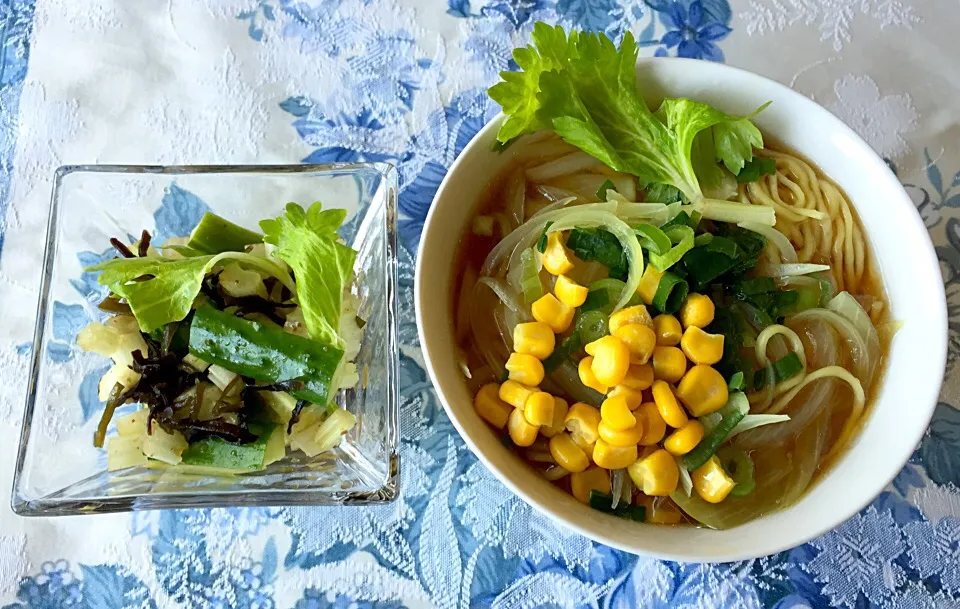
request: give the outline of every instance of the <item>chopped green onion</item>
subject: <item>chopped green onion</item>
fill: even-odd
[[[743,393],[737,392],[730,395],[727,403],[722,410],[723,418],[700,442],[696,447],[683,458],[683,464],[688,470],[693,471],[705,464],[716,451],[730,433],[749,411],[749,402]]]
[[[587,298],[581,306],[579,310],[586,312],[601,310],[608,307],[611,303],[608,294],[605,290],[596,290],[594,291],[588,292]]]
[[[645,506],[633,506],[628,503],[612,509],[612,503],[613,499],[612,495],[595,490],[591,490],[589,498],[589,504],[591,508],[606,513],[630,519],[642,523],[645,519]]]
[[[526,304],[530,305],[539,298],[543,296],[543,287],[541,282],[537,265],[536,256],[533,249],[527,249],[522,252],[520,257],[521,271],[520,285]]]
[[[702,247],[707,245],[711,242],[714,237],[711,233],[703,233],[696,236],[694,242],[695,247]]]
[[[687,226],[673,226],[662,232],[669,238],[672,243],[677,243],[670,250],[663,254],[650,253],[650,264],[657,270],[662,272],[672,267],[684,257],[684,255],[691,251],[694,245],[694,230]]]
[[[755,467],[753,461],[747,453],[741,449],[730,446],[724,446],[717,453],[723,468],[736,484],[730,492],[731,496],[742,497],[750,495],[756,488],[754,476]]]
[[[671,239],[660,229],[650,224],[641,224],[634,227],[634,231],[637,233],[640,244],[643,248],[654,254],[662,255],[669,251],[672,245]]]
[[[608,316],[598,310],[588,311],[584,311],[581,307],[575,327],[576,331],[579,336],[582,344],[587,344],[605,336],[608,334]]]
[[[510,372],[505,369],[504,369],[499,379],[499,381],[501,384],[506,382],[509,378],[509,373]]]
[[[778,383],[788,379],[799,373],[803,370],[803,366],[798,356],[795,352],[791,352],[777,361],[773,365],[776,381]]]
[[[744,379],[744,374],[742,371],[738,371],[730,377],[728,383],[728,387],[729,391],[743,391],[746,385]]]
[[[723,254],[733,259],[737,257],[738,249],[736,242],[731,239],[724,237],[716,237],[704,248],[709,252],[714,252]]]
[[[737,183],[746,183],[758,181],[763,175],[774,175],[776,172],[776,163],[774,159],[770,158],[754,157],[752,160],[748,161],[737,175]]]
[[[814,308],[820,307],[821,292],[821,288],[819,284],[815,286],[809,286],[795,290],[799,297],[791,313],[797,313]]]
[[[566,246],[572,250],[577,257],[584,261],[596,261],[607,267],[611,278],[620,279],[627,279],[629,264],[624,248],[619,239],[607,230],[599,229],[582,229],[578,228],[571,231],[567,239]]]
[[[653,305],[660,311],[664,313],[671,314],[677,312],[683,303],[689,291],[689,286],[687,282],[672,272],[665,272],[661,278],[655,295],[653,301]]]
[[[545,225],[542,233],[538,240],[536,248],[539,253],[545,253],[548,241],[548,231],[550,227],[553,223],[553,221],[548,221]]]
[[[607,197],[607,191],[612,189],[614,192],[618,192],[615,186],[611,180],[608,179],[603,182],[599,188],[596,193],[597,198],[601,201],[606,201]]]
[[[546,374],[550,374],[571,358],[582,346],[582,338],[580,332],[575,332],[563,340],[563,341],[543,362],[544,370]],[[604,324],[607,322],[604,317]]]

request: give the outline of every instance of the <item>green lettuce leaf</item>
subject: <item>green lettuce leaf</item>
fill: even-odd
[[[568,37],[561,28],[543,26],[538,29],[549,36],[534,37],[534,46],[525,48],[520,73],[502,73],[503,82],[490,89],[491,97],[502,105],[511,125],[509,129],[502,128],[498,137],[501,141],[550,126],[566,141],[582,149],[614,169],[638,176],[642,183],[664,183],[678,188],[691,203],[701,201],[703,196],[692,157],[694,141],[698,134],[716,125],[738,123],[735,127],[714,135],[718,158],[735,165],[744,145],[755,146],[754,132],[738,122],[743,121],[752,127],[748,120],[728,115],[706,104],[685,99],[667,99],[655,113],[650,111],[638,90],[636,77],[637,43],[628,31],[619,50],[607,36],[588,33],[573,33]]]
[[[549,124],[542,124],[536,116],[539,106],[538,98],[540,74],[546,71],[560,69],[571,53],[575,53],[576,32],[572,32],[569,39],[561,26],[552,27],[542,22],[536,22],[532,36],[533,45],[514,49],[513,56],[521,71],[517,72],[503,72],[499,75],[504,80],[489,89],[489,96],[503,107],[507,117],[498,132],[498,142],[506,143],[524,134],[548,128]]]
[[[264,242],[276,246],[275,255],[291,266],[297,281],[297,294],[309,335],[313,338],[332,346],[342,347],[338,331],[344,287],[348,285],[353,275],[353,266],[357,252],[340,242],[336,230],[342,225],[347,211],[340,209],[323,210],[321,203],[316,202],[306,211],[295,203],[288,204],[284,215],[277,218],[260,221],[260,226],[264,233]]]
[[[747,162],[753,159],[753,148],[763,148],[763,141],[761,132],[750,120],[768,106],[770,102],[767,102],[747,117],[731,120],[717,124],[713,129],[717,160],[721,161],[731,172],[737,175]]]
[[[277,278],[292,289],[296,287],[287,272],[277,264],[261,257],[239,252],[225,252],[218,255],[197,256],[183,259],[172,259],[157,257],[131,258],[118,258],[86,268],[87,272],[101,271],[97,282],[109,287],[112,292],[126,300],[136,318],[141,331],[148,333],[169,323],[185,319],[200,291],[203,278],[219,263],[228,259],[235,260],[247,267],[261,270]]]

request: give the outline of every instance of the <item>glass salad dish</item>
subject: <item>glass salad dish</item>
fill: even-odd
[[[359,505],[389,502],[400,492],[396,305],[396,170],[385,163],[360,164],[240,166],[65,166],[55,174],[32,361],[12,495],[12,510],[23,516],[51,516],[167,508],[287,505]],[[291,235],[300,228],[302,240],[342,253],[333,265],[306,247],[291,258]],[[230,292],[229,279],[255,278],[254,304],[267,312],[245,310],[246,294]],[[181,442],[172,460],[156,453],[156,428]],[[217,241],[232,231],[252,241],[197,250],[198,235]],[[331,343],[336,357],[320,381],[310,371]],[[109,344],[112,336],[142,345],[125,350],[133,358],[120,362]],[[238,329],[233,343],[217,344],[211,322]],[[193,270],[193,282],[169,280],[172,259]],[[313,431],[334,418],[349,421],[324,441]],[[112,281],[109,273],[152,262],[159,264]],[[149,371],[173,361],[171,371],[161,382]],[[192,358],[203,330],[207,360]],[[316,444],[290,442],[304,428]],[[281,339],[269,350],[256,341],[267,335]],[[244,360],[252,367],[229,370],[233,360]],[[346,361],[356,365],[356,374],[342,375]],[[243,459],[260,450],[254,467]],[[177,344],[178,323],[187,331]],[[343,330],[348,317],[352,328],[349,338]],[[313,404],[329,398],[328,409]],[[261,396],[285,398],[275,404]],[[246,331],[251,342],[236,341]]]

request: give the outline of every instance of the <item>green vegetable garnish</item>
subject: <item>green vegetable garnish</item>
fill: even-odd
[[[539,253],[545,253],[547,247],[548,239],[548,231],[553,222],[549,220],[545,225],[542,233],[538,240],[536,248]]]
[[[613,182],[608,179],[603,182],[599,188],[596,193],[597,198],[601,201],[606,201],[607,195],[607,191],[612,189],[615,193],[617,191]]]
[[[550,374],[571,358],[581,348],[583,343],[579,332],[575,332],[562,341],[555,351],[543,361],[544,370],[546,374]],[[606,318],[603,318],[605,330]]]
[[[297,280],[297,296],[309,335],[329,345],[342,347],[342,341],[338,332],[344,287],[349,284],[357,252],[340,242],[336,231],[342,224],[346,216],[346,210],[340,209],[323,210],[320,203],[316,202],[306,211],[299,205],[291,203],[286,206],[286,214],[275,219],[260,221],[260,227],[265,232],[264,241],[277,247],[275,255],[290,265]]]
[[[741,171],[737,175],[737,179],[738,183],[745,183],[758,181],[765,175],[776,175],[776,162],[773,158],[754,157],[752,160],[746,163]]]
[[[671,240],[661,229],[649,224],[641,224],[633,227],[643,248],[647,249],[652,254],[664,254],[671,248],[672,244]]]
[[[600,229],[574,229],[570,233],[566,243],[567,247],[583,261],[596,261],[608,267],[610,277],[621,280],[626,279],[628,274],[629,264],[626,254],[618,238],[608,231]]]
[[[623,502],[616,508],[612,508],[612,495],[595,490],[591,490],[589,497],[589,503],[590,507],[599,511],[630,519],[642,523],[645,519],[645,506],[635,506],[627,502]]]
[[[744,378],[744,374],[742,371],[738,371],[731,376],[728,382],[728,387],[729,391],[742,391],[745,389],[746,385]]]
[[[681,192],[675,187],[670,185],[659,183],[647,185],[645,200],[647,202],[669,203],[680,202],[683,198]]]
[[[683,458],[683,464],[687,470],[692,471],[700,467],[710,459],[730,433],[749,411],[749,402],[743,393],[737,392],[731,394],[726,405],[719,411],[722,415],[721,421],[707,433],[696,447]]]
[[[616,170],[636,175],[643,184],[661,183],[675,186],[692,204],[704,200],[691,156],[695,136],[714,126],[715,156],[736,174],[752,155],[752,147],[763,145],[760,133],[748,119],[728,115],[706,104],[685,99],[666,99],[655,113],[650,111],[637,87],[636,73],[637,45],[632,34],[627,32],[618,50],[606,35],[580,32],[567,33],[561,28],[539,23],[534,25],[533,45],[515,50],[513,55],[522,72],[500,74],[503,81],[490,89],[489,95],[502,106],[508,117],[497,136],[502,142],[545,128],[551,128],[563,138]]]
[[[210,437],[192,442],[182,455],[182,464],[191,465],[238,471],[256,471],[262,469],[267,442],[273,430],[272,426],[262,429],[251,426],[251,432],[258,436],[256,441],[246,444],[235,444],[218,437]]]
[[[187,247],[204,254],[216,254],[228,251],[242,252],[247,245],[259,243],[263,240],[263,236],[233,223],[213,213],[206,212],[192,232]]]
[[[299,380],[303,387],[289,389],[290,395],[322,406],[328,404],[332,384],[343,354],[341,349],[255,322],[246,320],[216,309],[209,305],[202,305],[194,314],[190,331],[190,353],[199,358],[260,382],[273,383]]]
[[[659,254],[651,253],[649,257],[651,265],[658,271],[664,271],[674,266],[693,248],[695,240],[694,234],[694,230],[688,226],[680,225],[667,228],[664,232],[671,242],[676,244],[668,251],[661,255]]]
[[[543,287],[540,279],[536,261],[536,257],[533,249],[525,249],[520,256],[520,287],[526,304],[530,305],[543,296]]]
[[[237,261],[249,268],[260,270],[278,279],[291,290],[297,289],[289,274],[279,265],[265,258],[238,252],[226,252],[219,254],[176,259],[154,257],[138,258],[118,258],[86,268],[86,272],[102,271],[97,282],[108,287],[114,294],[126,299],[142,331],[148,333],[169,323],[182,320],[189,312],[194,301],[200,290],[204,277],[218,264],[226,260]],[[149,276],[153,277],[142,281],[136,280]]]
[[[579,335],[581,344],[587,344],[599,339],[608,334],[608,316],[602,312],[597,310],[585,310],[581,307],[575,324],[576,332]]]
[[[671,314],[678,312],[689,291],[689,286],[687,282],[672,272],[665,272],[661,278],[653,300],[653,304],[660,312]]]

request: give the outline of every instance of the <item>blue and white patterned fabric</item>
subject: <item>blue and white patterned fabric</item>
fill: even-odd
[[[960,380],[955,365],[960,349],[960,78],[956,60],[960,13],[956,3],[930,0],[182,0],[149,3],[124,0],[0,0],[0,427],[0,606],[11,608],[209,607],[327,609],[603,607],[792,608],[824,607],[909,609],[960,606]],[[688,565],[639,558],[599,545],[559,527],[510,494],[467,450],[441,409],[423,368],[415,327],[412,295],[414,254],[431,198],[450,164],[475,132],[498,111],[483,93],[539,20],[603,32],[617,39],[631,30],[648,54],[725,61],[777,79],[823,103],[861,133],[900,175],[937,243],[951,313],[949,374],[931,428],[910,463],[871,506],[830,533],[794,550],[758,560],[719,566]],[[78,162],[151,163],[345,161],[386,160],[399,165],[401,177],[401,356],[403,493],[394,505],[365,509],[256,508],[158,512],[36,520],[17,519],[6,507],[20,423],[51,173],[58,164]],[[86,321],[78,308],[61,303],[55,307],[54,344],[45,356],[69,365],[75,335]],[[166,198],[156,221],[173,235],[202,212],[202,202],[186,191]],[[92,382],[76,397],[86,419],[94,413]],[[84,295],[97,287],[82,276],[74,285]]]

